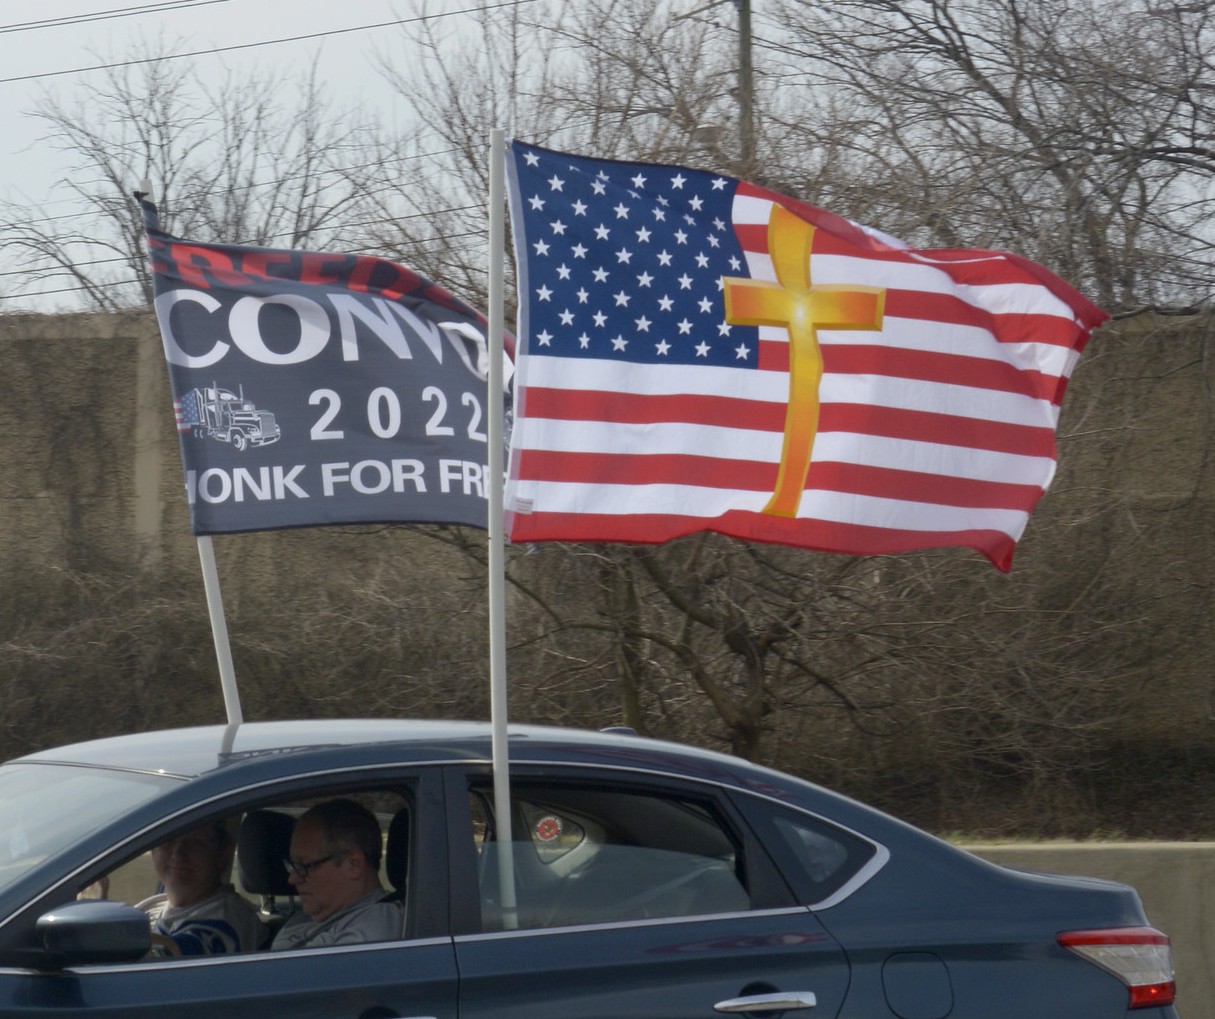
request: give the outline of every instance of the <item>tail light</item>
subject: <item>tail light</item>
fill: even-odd
[[[1170,943],[1166,935],[1150,927],[1121,928],[1065,932],[1058,935],[1059,944],[1094,963],[1120,979],[1128,987],[1131,1009],[1169,1005],[1175,1001],[1175,984]]]

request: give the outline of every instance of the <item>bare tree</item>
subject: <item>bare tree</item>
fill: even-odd
[[[1206,300],[1210,288],[1202,228],[1210,220],[1211,132],[1215,116],[1210,83],[1215,41],[1215,14],[1208,5],[1164,5],[1151,0],[1061,0],[1050,4],[1008,0],[843,0],[828,5],[792,0],[784,4],[779,37],[766,40],[785,76],[778,117],[824,155],[814,185],[835,209],[925,245],[1008,247],[1048,265],[1111,310]]]
[[[259,244],[270,246],[343,248],[355,234],[356,208],[372,185],[375,126],[364,114],[333,108],[314,70],[298,78],[267,74],[228,80],[211,90],[169,57],[140,55],[109,70],[105,82],[68,100],[47,92],[32,113],[46,125],[46,142],[70,155],[71,166],[58,188],[77,202],[72,216],[50,216],[25,206],[0,207],[0,245],[25,268],[16,278],[16,288],[78,291],[88,310],[113,310],[150,304],[151,288],[140,215],[130,195],[148,181],[167,230],[192,239]]]

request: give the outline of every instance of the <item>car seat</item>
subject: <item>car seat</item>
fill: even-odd
[[[256,810],[246,814],[241,823],[237,839],[237,862],[240,885],[245,891],[261,897],[259,915],[264,927],[261,947],[267,947],[288,916],[296,907],[294,890],[283,862],[290,855],[290,842],[294,819],[289,815],[269,810]]]

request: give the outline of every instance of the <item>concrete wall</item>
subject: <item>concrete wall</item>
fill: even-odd
[[[28,557],[50,568],[88,569],[109,562],[139,564],[166,554],[165,535],[178,554],[189,554],[189,534],[171,396],[156,321],[148,311],[116,315],[0,316],[0,354],[4,365],[0,387],[0,563],[11,556]]]
[[[1215,842],[1131,844],[1053,843],[1034,845],[967,845],[969,850],[993,862],[1022,869],[1106,878],[1132,885],[1137,889],[1151,924],[1171,938],[1178,988],[1178,1012],[1186,1019],[1205,1019],[1215,1015]]]

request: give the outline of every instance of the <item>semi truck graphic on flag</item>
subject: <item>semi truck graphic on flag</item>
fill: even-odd
[[[274,413],[256,408],[253,402],[245,398],[242,385],[234,392],[215,383],[208,387],[197,387],[188,391],[179,399],[173,402],[178,431],[229,443],[239,452],[278,441],[281,435]]]

